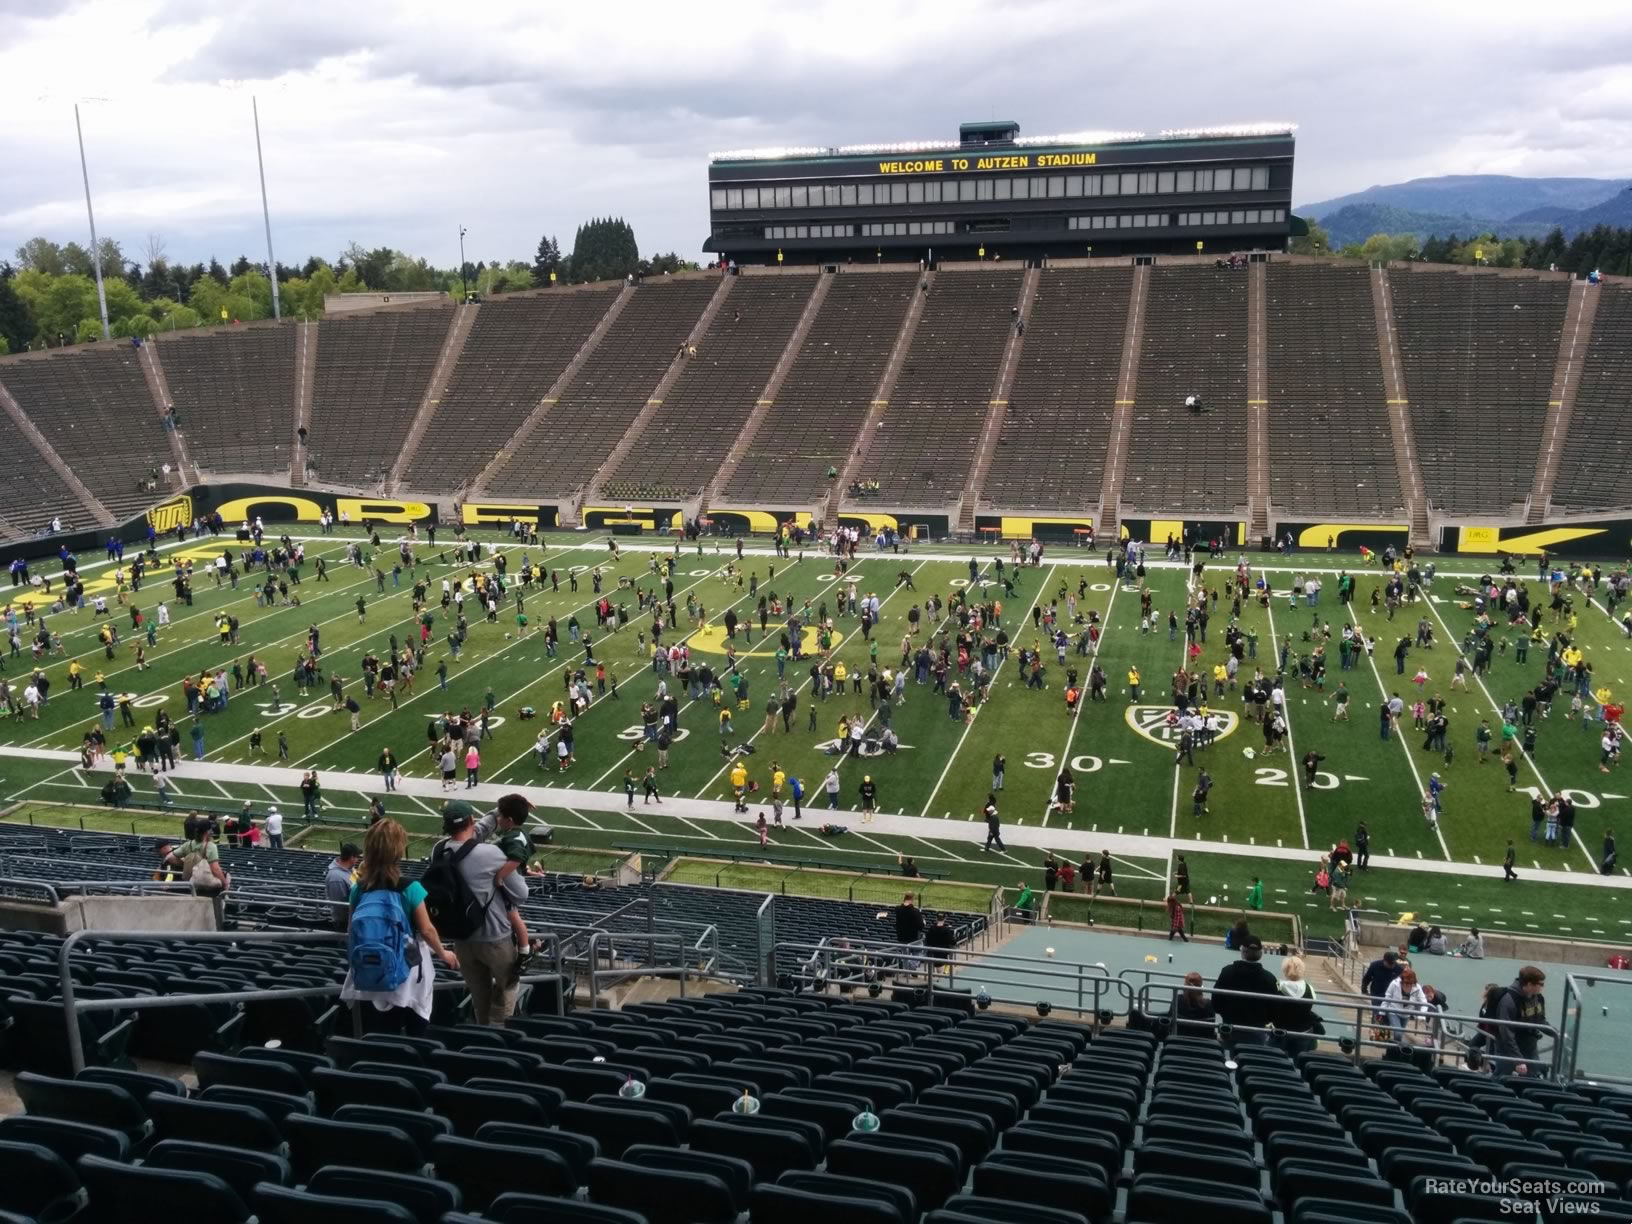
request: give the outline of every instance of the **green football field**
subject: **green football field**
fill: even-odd
[[[1343,554],[1249,555],[1277,595],[1241,608],[1241,626],[1255,641],[1255,665],[1271,674],[1287,651],[1289,748],[1267,756],[1236,691],[1209,698],[1229,725],[1195,765],[1177,764],[1164,724],[1171,676],[1184,659],[1185,635],[1170,636],[1167,614],[1182,617],[1190,571],[1153,563],[1147,577],[1155,628],[1142,629],[1139,590],[1119,583],[1103,558],[1074,548],[1055,548],[1020,575],[1012,596],[995,581],[994,556],[975,557],[988,596],[1002,598],[1002,623],[1017,648],[1042,640],[1032,614],[1076,596],[1076,612],[1101,618],[1098,658],[1111,679],[1106,700],[1065,710],[1063,669],[1043,640],[1043,689],[1028,688],[1011,653],[968,720],[953,719],[944,694],[909,683],[893,714],[897,754],[856,759],[834,755],[840,718],[877,719],[866,696],[812,697],[808,660],[786,663],[785,679],[798,695],[790,732],[764,712],[777,688],[776,623],[737,639],[748,704],[722,734],[718,707],[681,696],[678,734],[660,791],[670,803],[622,805],[627,770],[638,780],[656,752],[640,750],[640,706],[658,684],[636,632],[647,624],[631,588],[660,586],[652,567],[673,558],[679,630],[694,660],[725,670],[723,616],[729,608],[748,621],[760,594],[835,614],[838,582],[881,599],[881,623],[864,641],[856,618],[838,618],[835,652],[853,675],[877,665],[897,670],[911,608],[969,587],[971,554],[953,544],[903,555],[864,553],[842,573],[820,552],[774,557],[756,541],[738,566],[731,544],[626,543],[615,560],[604,535],[559,533],[525,549],[493,534],[510,561],[511,593],[495,625],[471,611],[468,639],[456,662],[447,645],[448,620],[434,601],[455,565],[446,533],[433,551],[420,546],[436,619],[412,693],[364,697],[359,657],[417,636],[411,572],[391,578],[395,549],[388,536],[383,594],[372,567],[348,566],[342,536],[311,536],[298,607],[259,607],[248,583],[220,587],[196,577],[194,606],[169,608],[171,619],[137,671],[129,616],[99,558],[85,558],[90,594],[106,594],[112,612],[51,617],[68,656],[47,660],[53,685],[39,719],[0,723],[0,798],[25,804],[95,804],[103,773],[79,770],[74,752],[97,717],[94,676],[131,695],[134,729],[116,720],[115,744],[166,707],[183,727],[182,755],[193,755],[180,678],[255,657],[266,664],[269,684],[232,691],[226,710],[203,716],[204,760],[175,772],[176,804],[274,801],[298,815],[301,770],[316,769],[334,821],[360,818],[370,796],[384,792],[376,765],[388,747],[407,776],[424,782],[385,798],[417,831],[434,829],[441,775],[427,751],[427,726],[441,713],[492,706],[491,737],[481,743],[481,784],[526,789],[565,842],[594,846],[685,843],[750,853],[758,836],[730,813],[729,761],[721,747],[753,746],[745,761],[763,799],[774,767],[804,781],[805,820],[775,833],[776,853],[888,858],[911,853],[935,870],[978,882],[1035,881],[1042,846],[1079,860],[1114,839],[1120,888],[1157,895],[1165,889],[1172,853],[1189,857],[1196,893],[1244,892],[1250,873],[1302,909],[1316,858],[1365,821],[1375,855],[1394,861],[1356,882],[1377,908],[1441,914],[1457,923],[1504,895],[1489,872],[1515,838],[1519,870],[1594,876],[1606,830],[1624,825],[1632,780],[1600,772],[1597,721],[1571,720],[1568,687],[1538,718],[1535,754],[1515,753],[1519,767],[1515,790],[1494,753],[1485,763],[1475,751],[1475,727],[1541,679],[1548,652],[1537,644],[1522,664],[1509,644],[1490,672],[1452,687],[1456,649],[1474,617],[1454,589],[1494,564],[1476,558],[1441,557],[1431,596],[1389,621],[1369,600],[1380,573]],[[1583,897],[1493,907],[1512,911],[1515,924],[1614,939],[1625,934],[1623,888],[1570,888],[1552,878],[1520,883],[1526,897]],[[548,720],[522,721],[521,707],[547,712],[586,658],[585,648],[568,640],[575,615],[611,685],[577,721],[573,766],[543,766],[533,741]],[[1338,575],[1345,566],[1358,578],[1352,614],[1375,640],[1375,653],[1346,672],[1333,649],[1324,689],[1302,686],[1295,661],[1316,623],[1340,631],[1347,611],[1335,599]],[[1594,685],[1624,702],[1632,678],[1632,646],[1599,604],[1581,590],[1572,597]],[[1568,793],[1579,811],[1573,843],[1553,848],[1529,840],[1531,792]],[[1439,693],[1449,702],[1449,754],[1425,750],[1408,706]],[[1203,570],[1201,586],[1218,595],[1199,666],[1224,659],[1226,561]],[[991,788],[994,756],[1008,761],[998,794],[1008,852],[984,852],[979,814]],[[310,625],[321,631],[323,679],[311,694],[298,694],[291,672]],[[595,627],[590,569],[598,566],[604,591],[629,607],[629,625],[603,637]],[[855,811],[864,775],[878,785],[880,814],[931,821],[871,831]],[[811,827],[823,821],[823,778],[836,767],[846,835],[838,843]],[[162,571],[130,599],[149,620],[172,591]],[[1378,705],[1396,692],[1408,703],[1402,726],[1385,740],[1379,735]],[[327,681],[334,674],[363,705],[359,729],[335,709]],[[1426,617],[1435,639],[1432,649],[1413,646],[1397,674],[1393,647]],[[1434,771],[1447,784],[1438,829],[1429,826],[1420,799]],[[514,582],[523,558],[559,573],[559,590]],[[1324,587],[1315,608],[1285,592],[1296,576],[1315,574]],[[1076,779],[1075,805],[1068,813],[1049,802],[1062,766]],[[1204,816],[1193,814],[1192,791],[1199,766],[1215,779]],[[194,541],[163,555],[213,561],[223,542]],[[226,610],[240,619],[240,645],[223,648],[214,618]],[[4,676],[17,688],[28,672],[27,627]],[[95,637],[103,619],[113,619],[123,639],[110,661]],[[556,659],[545,654],[541,625],[552,615],[563,643]],[[1350,719],[1334,723],[1334,693],[1341,683],[1350,693]],[[513,596],[521,588],[531,632],[517,637]],[[1517,563],[1534,597],[1547,602],[1532,561]],[[70,691],[68,658],[85,667],[86,688]],[[1321,755],[1312,787],[1303,785],[1302,755]],[[687,598],[698,601],[706,628],[692,629]],[[152,799],[152,782],[132,773],[137,798]],[[1421,876],[1425,884],[1391,889],[1382,881]],[[312,561],[329,560],[329,582],[316,582]],[[1139,700],[1129,693],[1130,667],[1141,674]],[[1067,653],[1084,677],[1093,659]]]

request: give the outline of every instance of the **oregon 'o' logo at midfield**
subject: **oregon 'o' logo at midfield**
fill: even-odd
[[[1131,729],[1140,736],[1165,747],[1176,746],[1180,734],[1177,726],[1168,725],[1168,716],[1173,707],[1165,705],[1133,705],[1126,708],[1125,717]],[[1231,711],[1210,708],[1209,713],[1217,722],[1218,729],[1215,738],[1222,739],[1234,733],[1240,722],[1238,715]]]
[[[752,656],[774,656],[779,646],[784,627],[772,624],[764,636],[756,636],[750,646],[744,635],[745,620],[738,628],[735,651],[739,657]],[[692,634],[685,643],[690,649],[724,655],[728,640],[723,625],[711,623],[708,627]],[[801,648],[806,656],[818,651],[816,629],[806,626],[801,631]],[[845,635],[834,629],[831,640],[836,649]]]

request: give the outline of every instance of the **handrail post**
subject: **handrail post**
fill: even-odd
[[[71,1070],[75,1076],[85,1068],[85,1062],[82,1037],[78,1023],[73,984],[69,963],[70,951],[88,932],[81,930],[70,934],[64,941],[59,953],[60,991],[64,1013]]]

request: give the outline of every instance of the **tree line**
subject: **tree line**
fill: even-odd
[[[1308,235],[1293,240],[1292,253],[1330,255],[1370,262],[1389,261],[1410,261],[1538,270],[1556,269],[1582,277],[1596,270],[1606,275],[1632,275],[1632,229],[1600,225],[1567,239],[1557,226],[1542,238],[1504,238],[1495,234],[1432,236],[1424,240],[1413,234],[1374,234],[1361,243],[1351,243],[1334,250],[1327,234],[1317,222],[1310,221]]]
[[[390,247],[367,249],[354,241],[333,261],[313,255],[300,265],[277,264],[279,306],[284,318],[321,318],[328,295],[353,292],[442,292],[457,300],[564,284],[692,270],[698,266],[671,253],[641,258],[632,228],[621,219],[598,219],[579,226],[571,253],[565,255],[553,235],[541,238],[534,260],[467,261],[462,267],[441,268]],[[105,237],[98,244],[111,335],[117,338],[147,337],[156,333],[273,318],[272,285],[266,263],[241,255],[228,266],[216,259],[190,264],[170,260],[161,237],[149,234],[139,260],[128,255],[119,241]],[[12,261],[0,260],[0,354],[102,339],[92,252],[79,242],[60,243],[37,236],[18,246]]]

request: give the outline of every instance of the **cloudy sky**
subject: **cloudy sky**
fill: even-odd
[[[1030,134],[1283,120],[1298,123],[1298,204],[1378,184],[1445,172],[1632,176],[1632,4],[1574,0],[1539,10],[1505,0],[1468,3],[1333,2],[1296,7],[1173,0],[852,0],[568,3],[299,0],[0,0],[0,258],[33,234],[84,241],[86,226],[71,107],[80,101],[99,229],[135,256],[158,233],[173,259],[264,257],[250,106],[258,96],[277,255],[285,263],[335,254],[351,241],[392,246],[451,267],[463,223],[469,259],[530,258],[542,232],[569,240],[584,217],[620,213],[633,224],[642,249],[697,256],[706,233],[706,154],[715,149],[951,137],[962,120],[1012,117]]]

